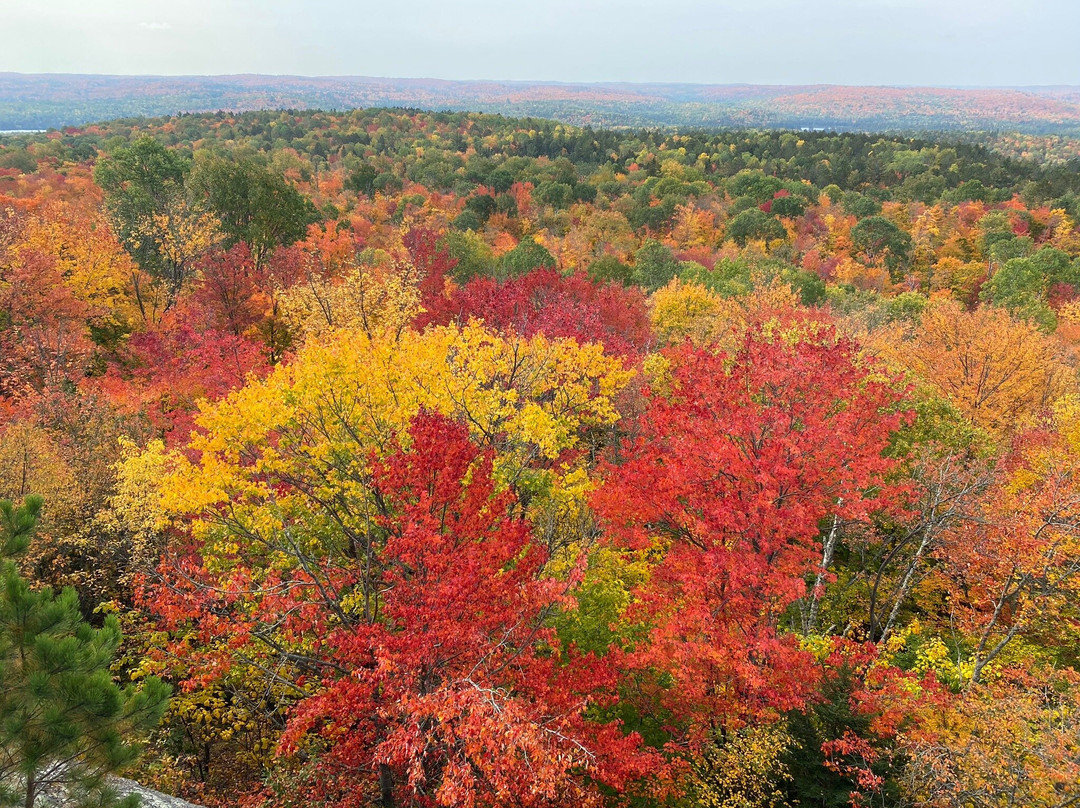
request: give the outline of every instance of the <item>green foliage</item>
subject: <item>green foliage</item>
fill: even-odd
[[[641,248],[635,253],[632,278],[634,284],[644,287],[647,291],[651,292],[665,285],[678,274],[679,264],[669,248],[657,241],[649,239],[645,241]]]
[[[827,288],[825,282],[815,273],[801,269],[788,269],[781,276],[799,297],[801,303],[806,306],[816,306],[822,304],[826,299]]]
[[[94,179],[105,192],[106,206],[122,244],[143,269],[152,273],[160,270],[162,259],[159,248],[148,226],[155,216],[167,216],[176,199],[184,195],[184,183],[190,168],[190,162],[180,151],[167,148],[152,137],[141,137],[127,146],[120,147],[97,162],[94,169]]]
[[[374,191],[390,194],[399,191],[403,188],[403,183],[401,179],[391,172],[382,172],[376,177],[372,183],[372,187]]]
[[[993,274],[980,291],[980,299],[1006,309],[1015,316],[1034,321],[1044,330],[1052,331],[1056,321],[1055,315],[1046,303],[1046,295],[1048,287],[1048,278],[1033,259],[1012,258]]]
[[[852,243],[864,260],[871,263],[882,259],[894,280],[898,279],[906,268],[910,259],[913,246],[912,237],[893,222],[881,216],[871,216],[858,222],[851,232]]]
[[[476,211],[466,208],[453,220],[452,224],[453,228],[459,231],[470,231],[474,232],[479,230],[483,227],[484,221]]]
[[[992,233],[987,235],[986,242],[988,248],[986,251],[990,257],[992,263],[1000,265],[1014,259],[1029,256],[1034,252],[1034,242],[1029,236],[1014,236],[1010,234]]]
[[[840,203],[844,197],[844,190],[834,183],[832,183],[824,188],[822,192],[829,200],[833,205]]]
[[[636,161],[649,182],[626,215],[636,227],[658,228],[669,219],[676,205],[717,185],[733,199],[745,197],[759,206],[783,189],[810,202],[817,201],[817,188],[827,188],[830,199],[858,218],[879,214],[881,202],[890,199],[925,199],[938,194],[948,202],[987,197],[999,202],[1022,192],[1028,204],[1075,209],[1080,177],[1063,162],[1043,164],[1013,159],[972,142],[942,142],[856,133],[686,130],[675,142],[663,131],[594,130],[534,119],[523,120],[473,113],[395,113],[380,108],[337,113],[314,111],[258,111],[235,115],[185,115],[172,121],[165,138],[187,150],[216,142],[262,153],[294,149],[302,159],[338,153],[347,169],[347,187],[359,193],[398,191],[405,176],[434,189],[466,195],[480,185],[503,194],[509,181],[560,184],[572,189],[572,199],[589,199],[596,190],[610,196],[619,183],[593,169],[612,167],[623,173]],[[59,159],[73,159],[95,142],[114,152],[163,121],[142,119],[106,123],[100,135],[64,133],[45,142],[39,135],[19,138],[40,158],[46,145]],[[679,164],[682,176],[661,176],[660,163]],[[377,172],[373,180],[366,167],[350,186],[351,174],[362,164]],[[556,202],[568,202],[559,188]],[[461,155],[475,149],[466,164]],[[709,157],[695,166],[695,155]]]
[[[351,172],[345,182],[345,187],[358,193],[373,197],[374,191],[374,184],[378,173],[375,168],[368,164],[363,164]]]
[[[728,214],[729,218],[734,218],[742,212],[754,209],[758,209],[760,205],[757,200],[750,196],[741,196],[734,199],[728,210]]]
[[[815,306],[825,302],[827,295],[826,283],[814,273],[788,265],[782,262],[768,260],[754,263],[746,260],[721,259],[711,270],[693,262],[685,262],[680,265],[679,279],[685,283],[698,284],[726,298],[736,297],[753,292],[762,283],[780,281],[788,285],[805,306]]]
[[[24,174],[30,174],[37,170],[37,162],[31,154],[25,149],[8,149],[10,150],[0,151],[0,168],[12,168]]]
[[[545,182],[536,187],[533,193],[533,199],[540,204],[561,208],[568,207],[574,200],[574,189],[566,183],[552,182]]]
[[[842,669],[822,683],[820,700],[804,712],[790,713],[787,717],[788,731],[792,740],[780,759],[791,777],[780,784],[789,805],[810,806],[825,808],[849,808],[852,803],[852,780],[826,765],[826,757],[822,749],[823,743],[842,738],[849,732],[859,737],[872,738],[872,715],[860,713],[852,698],[855,683],[849,671]],[[883,789],[875,795],[882,805],[900,804],[896,777],[899,762],[886,755],[869,767],[873,774],[883,778]]]
[[[949,452],[976,457],[988,455],[993,446],[992,440],[986,432],[972,424],[955,405],[935,391],[925,388],[918,388],[911,393],[908,403],[914,416],[892,436],[889,451],[891,455],[900,458],[914,458],[919,450],[926,447],[934,447],[938,451]]]
[[[1077,262],[1071,261],[1067,252],[1045,247],[1027,258],[1011,258],[1004,262],[984,284],[980,293],[980,300],[1004,308],[1016,317],[1031,320],[1048,333],[1054,330],[1057,320],[1056,315],[1049,305],[1048,296],[1051,286],[1055,284],[1065,284],[1076,290],[1080,281]],[[1005,243],[1000,241],[995,247]]]
[[[448,254],[457,262],[451,273],[456,282],[463,284],[473,277],[494,275],[496,259],[491,249],[484,240],[473,232],[459,232],[449,231],[444,238]]]
[[[783,182],[775,176],[770,176],[759,170],[742,170],[729,179],[725,185],[725,189],[730,197],[749,197],[760,205],[773,198],[776,192],[783,188]]]
[[[216,215],[227,238],[233,243],[245,242],[258,262],[264,260],[276,247],[289,245],[305,236],[309,225],[317,221],[318,215],[310,201],[302,195],[282,176],[252,157],[225,158],[209,157],[198,162],[190,180],[191,190]]]
[[[981,180],[974,179],[963,183],[955,189],[948,189],[942,193],[942,199],[954,204],[965,201],[976,201],[988,203],[1000,200],[995,200],[996,195],[993,190],[985,186]]]
[[[733,297],[751,292],[754,287],[752,276],[752,268],[747,261],[724,259],[717,262],[712,271],[698,264],[689,262],[680,266],[679,279],[685,283],[698,284],[724,297]]]
[[[805,201],[799,197],[792,195],[791,196],[779,197],[772,200],[771,205],[771,211],[774,215],[787,218],[796,218],[800,216],[804,213],[806,206]]]
[[[488,175],[486,183],[498,194],[506,193],[512,186],[515,180],[513,172],[504,167],[501,167],[494,170]]]
[[[117,799],[106,777],[134,763],[142,747],[132,739],[158,725],[167,704],[170,689],[154,676],[121,691],[109,671],[121,640],[119,622],[111,614],[98,629],[83,620],[75,590],[69,587],[56,595],[49,586],[34,590],[19,574],[9,554],[24,551],[41,512],[41,498],[29,497],[20,509],[0,501],[0,529],[5,558],[0,567],[0,750],[0,798],[9,804],[34,806],[44,793],[64,792],[74,805],[135,807],[138,798]]]
[[[755,207],[741,212],[728,222],[726,233],[728,237],[741,247],[753,240],[759,240],[767,242],[785,238],[787,233],[781,222],[775,217]]]
[[[472,212],[482,224],[496,211],[496,202],[495,198],[488,194],[478,194],[469,198],[466,202],[465,212]]]
[[[500,279],[515,278],[537,269],[545,267],[553,268],[557,266],[556,260],[545,247],[530,237],[526,237],[513,249],[503,255],[499,261],[497,273]]]
[[[927,298],[917,292],[904,292],[887,300],[884,307],[890,322],[901,322],[917,326],[928,303]]]
[[[607,548],[595,548],[589,558],[588,571],[582,584],[575,594],[576,608],[561,612],[555,621],[562,643],[575,645],[585,651],[602,655],[617,647],[624,647],[643,637],[643,627],[629,624],[624,618],[625,611],[631,600],[631,590],[648,578],[648,559],[623,557]]]
[[[10,501],[0,500],[0,557],[6,560],[23,553],[28,547],[40,517],[43,501],[40,496],[32,495],[26,497],[21,507],[17,507]]]
[[[592,280],[602,283],[610,283],[615,282],[631,286],[634,269],[614,256],[605,255],[592,262],[587,269],[587,274]]]
[[[843,194],[842,203],[843,210],[848,214],[860,219],[872,216],[876,216],[880,212],[882,207],[880,202],[855,191]]]

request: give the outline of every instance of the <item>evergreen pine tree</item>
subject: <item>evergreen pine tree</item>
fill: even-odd
[[[19,574],[12,557],[27,549],[42,505],[40,497],[27,497],[21,508],[0,500],[0,745],[0,804],[34,806],[59,804],[82,808],[135,808],[139,797],[118,798],[109,785],[107,776],[133,763],[141,748],[128,738],[155,727],[168,703],[169,687],[156,678],[148,678],[138,687],[119,688],[109,670],[122,637],[116,617],[107,617],[102,628],[94,628],[82,618],[76,592],[68,587],[58,594],[48,587],[34,589]]]

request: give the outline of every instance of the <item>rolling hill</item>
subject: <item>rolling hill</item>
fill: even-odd
[[[550,118],[574,124],[613,127],[769,127],[880,131],[1012,131],[1033,134],[1080,134],[1080,86],[991,88],[861,87],[829,85],[785,86],[743,85],[512,82],[354,77],[315,77],[247,75],[214,76],[127,76],[0,73],[0,130],[62,127],[119,117],[152,116],[181,112],[232,111],[272,108],[346,108],[380,106],[409,107],[436,110],[468,110]]]

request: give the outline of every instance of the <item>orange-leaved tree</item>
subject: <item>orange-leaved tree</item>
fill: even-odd
[[[1025,417],[1048,407],[1070,387],[1069,374],[1054,340],[1044,335],[1031,323],[1015,319],[1003,310],[985,306],[969,313],[958,301],[933,301],[927,309],[912,339],[895,345],[888,351],[904,366],[939,390],[978,426],[996,435],[1011,433]]]

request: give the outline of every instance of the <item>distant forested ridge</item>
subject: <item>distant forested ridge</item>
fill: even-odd
[[[767,127],[883,131],[887,130],[1014,131],[1030,134],[1080,134],[1080,86],[985,89],[858,87],[827,85],[798,86],[604,83],[590,84],[342,77],[260,76],[120,76],[0,73],[0,129],[39,129],[81,124],[113,118],[222,110],[345,108],[392,106],[479,111],[550,118],[574,124],[613,127]]]

